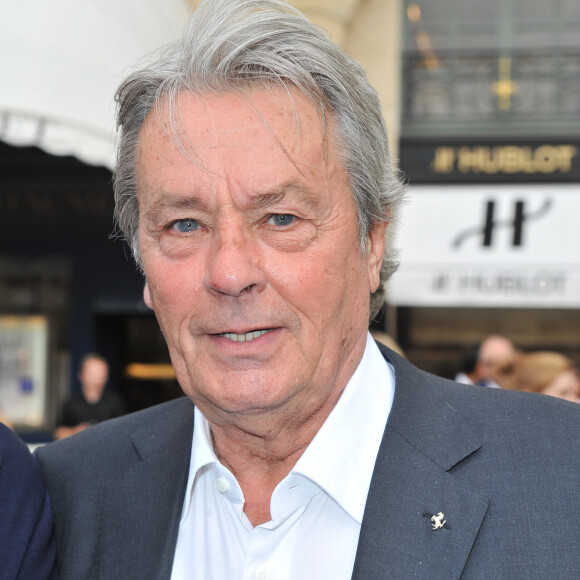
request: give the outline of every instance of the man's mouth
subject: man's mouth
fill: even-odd
[[[262,336],[268,332],[269,332],[273,329],[262,329],[240,334],[231,332],[223,333],[219,334],[219,335],[236,342],[246,342],[251,341]]]

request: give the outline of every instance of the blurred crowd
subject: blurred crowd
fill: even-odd
[[[455,378],[457,382],[488,387],[524,391],[548,395],[574,402],[580,402],[580,369],[573,361],[559,352],[549,351],[539,351],[525,352],[519,349],[506,337],[496,334],[486,337],[480,344],[467,347],[464,353],[461,368]]]
[[[525,352],[514,345],[507,337],[497,334],[493,334],[484,338],[480,343],[466,346],[463,351],[460,366],[454,380],[462,384],[531,392],[557,397],[572,402],[580,403],[580,367],[564,354],[552,351],[537,351]],[[78,376],[81,388],[73,393],[63,404],[53,436],[56,440],[66,437],[104,420],[120,416],[126,413],[123,401],[117,392],[106,388],[108,377],[108,362],[98,354],[91,353],[82,358]],[[406,353],[391,336],[383,332],[373,331],[373,338],[404,357]],[[3,414],[0,407],[0,422],[11,428],[13,427],[8,417]]]
[[[580,367],[572,360],[559,352],[549,351],[535,351],[525,352],[514,345],[510,339],[499,334],[491,334],[483,339],[480,343],[466,346],[463,352],[460,367],[453,380],[462,384],[522,391],[549,395],[580,404]],[[373,338],[405,357],[403,350],[390,335],[378,331],[373,331]]]

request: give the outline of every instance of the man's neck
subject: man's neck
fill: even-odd
[[[209,422],[214,451],[220,462],[232,472],[241,487],[245,500],[244,511],[254,526],[270,520],[270,499],[275,488],[289,473],[331,413],[363,357],[367,338],[365,334],[357,345],[350,350],[334,373],[327,376],[324,383],[311,383],[280,406],[250,412],[232,413],[217,408],[208,400],[194,401]]]
[[[327,399],[319,409],[311,411],[307,417],[297,420],[295,416],[276,413],[277,416],[261,416],[225,424],[210,422],[214,450],[220,462],[232,472],[243,491],[245,500],[244,510],[251,523],[255,526],[270,520],[270,502],[272,494],[277,485],[287,476],[316,434],[334,407],[345,386],[331,399]]]
[[[82,387],[82,391],[85,398],[88,403],[94,404],[98,402],[102,396],[103,390],[101,387],[94,387],[83,385]]]

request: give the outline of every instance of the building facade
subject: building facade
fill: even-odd
[[[574,219],[580,209],[580,5],[575,1],[561,0],[548,4],[535,0],[505,0],[482,3],[471,0],[406,0],[403,9],[402,96],[400,151],[400,166],[409,182],[410,201],[404,213],[400,230],[401,268],[392,281],[389,302],[396,307],[397,316],[391,327],[417,364],[451,377],[462,345],[477,342],[488,333],[503,333],[525,350],[547,349],[561,351],[580,362],[580,233]]]

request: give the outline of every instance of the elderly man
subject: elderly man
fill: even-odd
[[[145,275],[145,301],[155,312],[167,342],[177,376],[187,398],[102,424],[38,452],[54,505],[62,578],[234,579],[523,578],[572,576],[579,570],[578,527],[580,456],[572,442],[580,426],[577,406],[513,393],[465,388],[418,371],[391,351],[378,347],[367,333],[368,322],[382,304],[382,285],[394,268],[387,231],[403,192],[389,157],[379,100],[359,67],[295,10],[275,0],[209,0],[195,12],[182,41],[167,48],[152,64],[132,74],[119,89],[120,153],[115,179],[118,221]],[[545,449],[556,438],[557,450]]]

